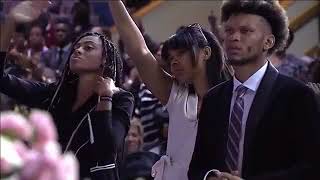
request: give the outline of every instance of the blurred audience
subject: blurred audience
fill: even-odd
[[[289,34],[289,35],[285,48],[282,50],[274,52],[270,58],[270,59],[272,63],[277,69],[279,72],[290,77],[294,78],[303,82],[307,82],[309,80],[309,76],[308,72],[309,72],[308,68],[308,64],[300,58],[292,54],[288,54],[286,51],[290,46],[294,39],[294,34],[290,29]]]
[[[58,17],[54,25],[55,34],[54,32],[55,42],[55,46],[51,47],[47,52],[42,53],[40,62],[44,66],[43,69],[43,76],[42,74],[43,80],[54,82],[52,81],[54,81],[61,76],[69,55],[70,51],[71,51],[70,46],[71,48],[71,25],[70,21],[66,18],[62,17]]]
[[[112,40],[112,35],[110,29],[105,27],[97,26],[93,26],[91,29],[92,32],[97,32],[102,34],[106,36],[108,40],[112,41],[110,40]]]
[[[133,118],[130,123],[130,127],[126,138],[125,140],[126,148],[126,154],[131,154],[137,152],[142,151],[143,143],[143,134],[144,134],[142,125],[139,119],[135,118]]]

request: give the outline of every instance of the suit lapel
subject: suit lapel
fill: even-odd
[[[221,122],[218,126],[217,131],[218,133],[215,135],[221,140],[217,147],[221,147],[221,149],[219,157],[216,158],[221,159],[217,161],[222,163],[221,164],[217,166],[222,168],[220,169],[223,171],[227,171],[227,168],[224,162],[225,162],[225,159],[227,151],[228,130],[229,120],[230,111],[230,107],[233,91],[233,81],[232,79],[228,81],[223,91],[224,96],[221,96],[221,101],[218,102],[222,102],[221,105],[221,111],[220,109],[221,114],[218,116],[216,117],[222,118],[220,119],[224,121],[218,121]]]
[[[258,88],[250,109],[246,125],[245,138],[244,143],[243,160],[242,171],[243,175],[245,175],[247,168],[247,163],[249,159],[247,159],[249,156],[250,147],[253,137],[254,137],[257,126],[263,115],[265,110],[266,110],[268,105],[271,101],[272,89],[278,75],[278,71],[272,65],[269,61],[268,63],[269,63],[265,74]]]

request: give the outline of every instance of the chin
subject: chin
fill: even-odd
[[[78,65],[70,65],[70,71],[74,73],[79,74],[81,72],[81,68],[79,67],[76,66]]]
[[[246,65],[251,63],[253,59],[247,58],[231,58],[233,57],[230,58],[227,60],[230,65],[235,66],[241,66]]]

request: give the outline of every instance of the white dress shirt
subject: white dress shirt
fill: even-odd
[[[242,119],[242,128],[239,146],[239,151],[238,168],[240,175],[241,173],[242,167],[243,153],[244,139],[245,135],[246,123],[251,106],[257,90],[264,75],[266,71],[268,65],[267,61],[259,70],[252,75],[243,83],[242,84],[239,80],[238,81],[234,75],[233,80],[233,84],[234,84],[230,110],[229,120],[230,122],[231,114],[237,93],[235,92],[236,88],[240,85],[242,85],[248,88],[245,95],[243,96],[244,100],[244,107]]]

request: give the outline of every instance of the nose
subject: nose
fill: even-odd
[[[228,34],[226,38],[232,41],[240,41],[240,33],[236,31],[231,34],[229,36]]]
[[[76,55],[81,55],[83,50],[81,46],[77,48],[75,48],[74,53]]]
[[[173,67],[179,64],[179,61],[177,57],[176,57],[172,58],[172,59],[170,63],[172,67]]]

